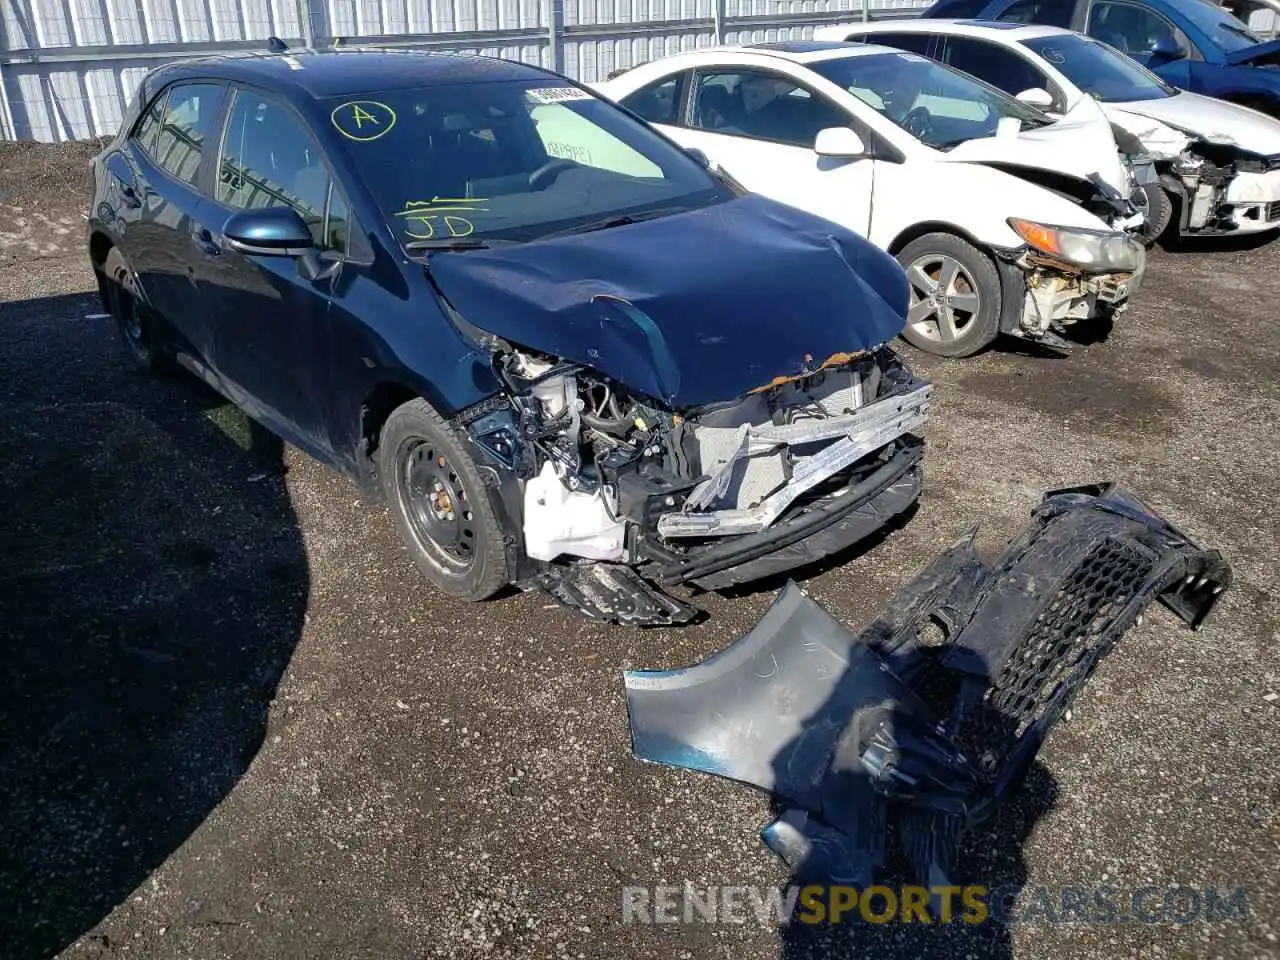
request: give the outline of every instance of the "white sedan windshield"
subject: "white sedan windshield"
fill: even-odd
[[[966,141],[993,136],[1001,120],[1008,117],[1019,121],[1021,129],[1043,126],[1052,122],[1041,112],[974,78],[916,54],[908,53],[884,53],[820,61],[810,65],[815,72],[842,87],[928,146],[944,150]]]

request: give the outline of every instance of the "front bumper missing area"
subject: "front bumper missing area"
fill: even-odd
[[[700,613],[696,608],[667,594],[660,586],[690,585],[703,590],[718,590],[784,573],[827,558],[875,533],[912,506],[920,496],[924,442],[913,435],[903,435],[885,447],[876,458],[852,476],[847,483],[807,503],[757,533],[712,541],[686,554],[657,553],[639,565],[587,562],[553,565],[536,579],[537,585],[566,606],[596,620],[640,626],[656,626],[690,622]]]
[[[935,887],[950,882],[962,833],[982,821],[1020,783],[1046,736],[1120,637],[1157,598],[1192,628],[1199,627],[1231,580],[1230,568],[1216,551],[1203,550],[1131,494],[1112,485],[1050,492],[1033,514],[1032,523],[991,568],[976,553],[970,533],[917,576],[862,632],[855,635],[790,583],[755,628],[733,645],[699,665],[674,671],[625,673],[634,755],[643,759],[717,774],[771,791],[786,812],[762,832],[765,842],[789,863],[798,881],[869,884],[886,861],[886,837],[895,832],[915,879]]]

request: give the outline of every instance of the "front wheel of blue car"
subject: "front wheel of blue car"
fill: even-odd
[[[432,406],[422,399],[411,400],[396,409],[384,424],[378,450],[378,469],[384,493],[399,532],[418,569],[444,593],[470,601],[485,600],[507,583],[504,537],[478,469],[457,434]]]

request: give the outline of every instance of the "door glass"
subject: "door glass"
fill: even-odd
[[[1092,8],[1088,33],[1095,38],[1130,56],[1141,57],[1151,54],[1158,46],[1164,49],[1182,49],[1186,55],[1186,45],[1180,41],[1172,24],[1150,11],[1130,4],[1098,3]]]
[[[845,39],[851,41],[882,45],[909,52],[927,55],[929,51],[933,35],[924,33],[890,32],[882,33],[878,32],[870,34],[852,34]]]
[[[650,123],[676,125],[679,121],[678,115],[680,104],[681,74],[650,85],[632,93],[620,101],[626,107]]]
[[[247,91],[239,91],[235,98],[222,147],[217,194],[218,201],[235,209],[256,209],[277,206],[291,206],[309,227],[317,246],[332,248],[325,231],[325,218],[330,182],[328,171],[315,144],[295,114],[275,101]]]
[[[1018,0],[1001,14],[998,19],[1002,21],[1030,23],[1070,28],[1076,0]]]
[[[761,71],[747,69],[697,73],[694,100],[694,127],[717,133],[746,136],[798,146],[811,148],[819,131],[826,128],[850,125],[850,118],[826,101],[789,79]]]
[[[946,63],[952,67],[970,74],[1012,95],[1037,87],[1049,90],[1049,80],[1029,62],[1020,56],[989,42],[968,37],[951,36],[947,38]]]
[[[157,133],[161,125],[161,121],[167,100],[167,90],[154,99],[150,107],[146,110],[135,131],[134,138],[147,154],[154,159],[155,155],[155,141]]]
[[[170,89],[157,135],[153,158],[169,175],[189,184],[195,183],[201,159],[203,144],[209,136],[216,120],[223,89],[219,84],[179,84]]]

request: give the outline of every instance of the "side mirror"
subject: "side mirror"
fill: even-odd
[[[1017,100],[1042,110],[1046,110],[1053,106],[1053,97],[1048,91],[1042,88],[1036,87],[1021,91],[1016,96]]]
[[[711,165],[708,157],[703,151],[697,148],[689,147],[684,148],[686,153],[702,166],[709,169]]]
[[[292,207],[278,206],[238,212],[230,217],[224,226],[223,233],[229,247],[242,253],[260,256],[278,256],[297,257],[315,249],[313,238],[308,227]]]
[[[1180,60],[1185,56],[1184,52],[1172,35],[1165,33],[1156,37],[1154,44],[1148,54],[1147,61],[1148,66],[1160,65]]]
[[[824,157],[849,159],[866,156],[866,147],[858,134],[848,127],[832,127],[820,130],[815,139],[813,151],[819,156]]]

